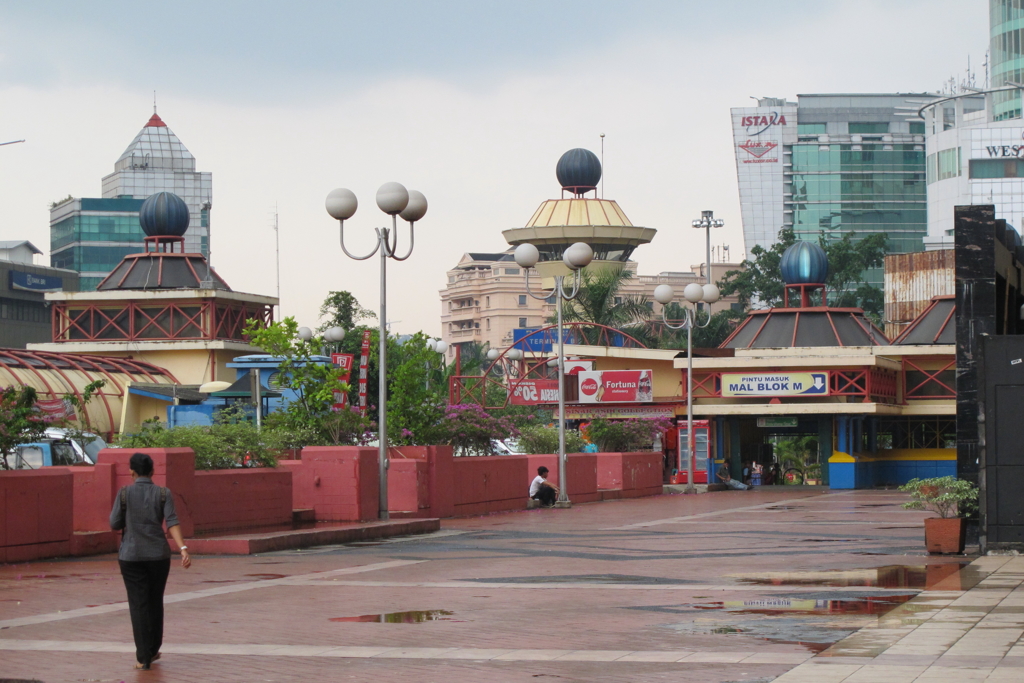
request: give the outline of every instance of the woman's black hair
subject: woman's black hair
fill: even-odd
[[[138,476],[148,477],[153,474],[154,466],[152,458],[147,454],[136,452],[131,457],[129,463],[130,469],[135,472]]]

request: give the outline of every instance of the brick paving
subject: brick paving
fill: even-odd
[[[535,510],[444,521],[440,533],[246,556],[197,556],[189,572],[173,566],[167,594],[164,658],[149,672],[133,672],[131,631],[114,555],[0,566],[0,677],[61,681],[480,681],[767,681],[804,670],[839,658],[813,656],[837,642],[852,642],[863,629],[878,628],[886,610],[895,615],[936,596],[922,591],[926,577],[949,577],[964,558],[929,558],[923,551],[922,513],[901,510],[902,494],[881,491],[833,492],[782,488],[581,504],[569,510]]]

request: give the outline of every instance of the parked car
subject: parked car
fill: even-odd
[[[108,446],[100,436],[89,433],[83,433],[84,438],[82,442],[71,438],[66,430],[58,428],[48,428],[43,438],[37,441],[16,446],[8,464],[14,469],[34,469],[42,467],[85,464],[90,465],[95,464],[99,451]]]

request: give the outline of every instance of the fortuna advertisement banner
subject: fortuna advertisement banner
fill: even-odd
[[[612,370],[607,371],[582,371],[578,373],[579,383],[579,403],[645,402],[653,402],[653,393],[652,370]]]
[[[829,396],[829,372],[821,372],[773,373],[722,373],[721,378],[721,393],[723,397],[786,397],[809,396]]]
[[[513,384],[511,403],[515,405],[533,405],[558,402],[558,379],[525,379]]]
[[[331,359],[332,363],[339,367],[340,371],[338,375],[338,380],[345,383],[349,382],[354,361],[354,354],[331,353]],[[341,392],[334,392],[334,410],[342,410],[348,405],[348,397],[347,393]]]
[[[359,405],[361,415],[365,417],[367,413],[367,390],[368,366],[372,334],[371,330],[367,329],[363,333],[361,352],[359,379]]]

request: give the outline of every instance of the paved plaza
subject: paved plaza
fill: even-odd
[[[47,681],[511,681],[778,681],[786,683],[988,680],[1024,681],[1024,589],[1024,559],[936,557],[923,553],[923,513],[902,510],[903,493],[781,488],[626,500],[442,521],[441,530],[427,535],[245,556],[197,556],[189,572],[173,565],[168,588],[163,658],[149,672],[136,672],[124,591],[113,555],[1,566],[0,571],[0,677]]]

